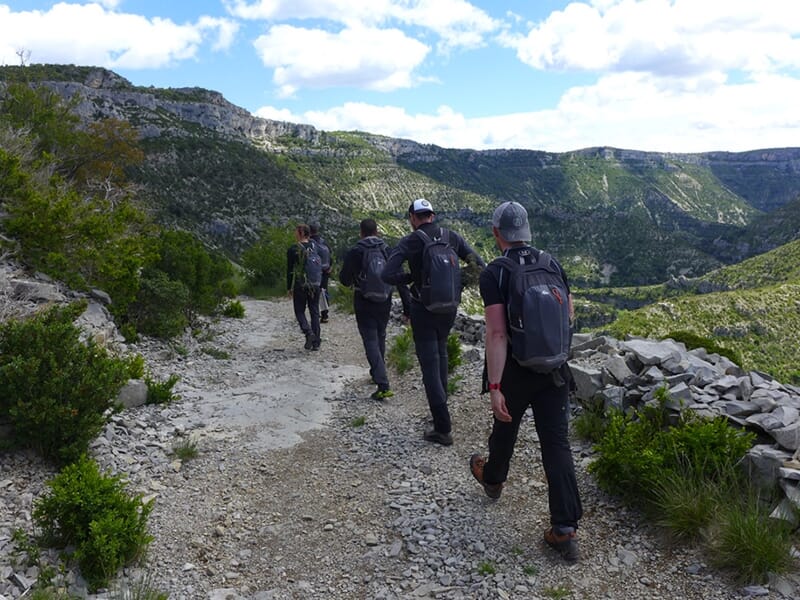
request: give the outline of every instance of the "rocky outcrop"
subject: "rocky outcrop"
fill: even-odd
[[[187,135],[185,123],[196,124],[208,132],[231,138],[246,139],[268,147],[280,136],[290,136],[309,143],[319,142],[320,132],[312,126],[260,118],[227,101],[220,93],[199,88],[176,88],[164,89],[134,87],[121,77],[103,69],[98,69],[90,72],[85,81],[49,81],[44,83],[66,99],[73,98],[77,100],[75,112],[86,122],[103,118],[112,118],[129,121],[135,125],[143,137],[154,137],[167,133],[178,135]]]

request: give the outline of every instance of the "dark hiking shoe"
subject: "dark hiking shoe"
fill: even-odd
[[[370,397],[371,399],[381,401],[394,395],[393,391],[387,388],[388,389],[379,389],[374,392]]]
[[[548,545],[559,553],[565,561],[572,563],[579,561],[579,552],[577,539],[575,531],[571,531],[562,535],[555,533],[552,527],[544,532],[544,540]]]
[[[329,318],[328,315],[322,315],[320,319],[320,323],[327,323],[329,322]]]
[[[307,350],[311,350],[314,344],[314,337],[312,333],[307,333],[306,335],[306,339],[304,347]]]
[[[482,485],[487,496],[494,499],[499,498],[502,492],[503,483],[489,484],[484,481],[483,476],[484,467],[486,462],[483,457],[476,453],[471,455],[469,463],[470,465],[470,470],[475,479]]]
[[[437,431],[433,428],[431,428],[426,430],[423,437],[427,441],[439,444],[444,446],[448,446],[452,445],[453,441],[452,437],[450,433],[444,433]]]

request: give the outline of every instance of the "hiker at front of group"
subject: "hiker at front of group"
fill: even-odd
[[[424,439],[443,445],[452,445],[451,420],[447,402],[448,361],[447,350],[447,339],[454,323],[461,296],[461,270],[458,259],[484,267],[484,262],[459,234],[434,223],[434,209],[428,200],[420,197],[411,203],[408,210],[408,218],[413,231],[402,239],[391,253],[381,278],[390,285],[412,284],[410,319],[415,349],[422,373],[424,386],[434,426],[424,432]],[[404,271],[404,262],[408,263],[409,272]]]
[[[390,316],[392,303],[392,287],[382,281],[381,275],[389,254],[389,249],[385,242],[378,236],[378,228],[375,220],[368,218],[360,222],[360,241],[349,250],[345,257],[339,275],[340,284],[354,288],[353,303],[357,326],[362,339],[367,359],[370,366],[370,376],[378,388],[370,397],[375,400],[382,400],[393,395],[389,383],[385,362],[385,353],[386,331]],[[403,314],[408,317],[410,310],[410,300],[408,287],[404,284],[396,286],[403,305]]]
[[[287,284],[288,294],[292,297],[295,316],[302,332],[305,336],[305,342],[304,349],[309,350],[319,350],[321,341],[320,336],[320,319],[319,304],[322,274],[322,262],[315,243],[310,238],[310,227],[302,222],[295,227],[295,235],[296,243],[290,246],[287,251]],[[305,314],[308,309],[308,318]]]
[[[529,245],[531,238],[527,212],[523,206],[515,202],[504,202],[493,212],[492,233],[503,256],[492,261],[480,275],[480,291],[485,309],[485,364],[482,393],[489,393],[494,420],[488,443],[489,453],[487,459],[476,453],[470,457],[470,470],[490,498],[499,498],[505,483],[523,415],[531,406],[547,483],[551,526],[544,532],[544,541],[570,563],[579,559],[576,531],[583,513],[568,436],[570,372],[567,362],[570,348],[571,328],[574,312],[567,278],[561,266],[552,256]]]

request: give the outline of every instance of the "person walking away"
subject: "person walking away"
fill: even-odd
[[[408,217],[413,232],[403,238],[391,253],[382,275],[383,280],[391,285],[412,284],[410,319],[415,349],[422,373],[424,386],[434,425],[424,432],[424,440],[443,445],[452,445],[451,420],[447,402],[447,386],[448,370],[447,339],[455,319],[461,292],[459,259],[484,267],[484,262],[459,234],[434,224],[435,211],[428,199],[420,198],[410,203]],[[404,271],[404,262],[408,263],[409,272]]]
[[[574,313],[566,275],[558,262],[548,254],[529,245],[531,236],[526,209],[516,202],[504,202],[493,212],[492,233],[503,256],[490,263],[480,276],[480,291],[485,307],[485,367],[482,393],[489,393],[493,415],[493,426],[488,442],[489,452],[488,459],[474,453],[470,459],[470,470],[490,498],[499,498],[506,480],[520,424],[526,410],[531,407],[538,436],[547,483],[551,526],[544,533],[544,541],[570,563],[579,559],[576,531],[583,512],[568,437],[569,398],[568,394],[570,375],[566,361],[569,351],[570,328]],[[532,288],[536,292],[527,296],[524,290]]]
[[[306,339],[304,347],[308,350],[319,350],[321,342],[320,333],[320,324],[319,301],[322,272],[321,259],[314,243],[310,238],[310,227],[306,224],[298,224],[295,229],[295,238],[297,242],[287,249],[287,284],[288,294],[292,297],[295,316],[302,332]],[[305,313],[308,309],[308,319]]]
[[[348,251],[339,274],[340,284],[354,288],[353,303],[357,326],[362,339],[372,379],[377,385],[377,389],[370,397],[375,400],[382,400],[393,395],[389,383],[385,360],[385,350],[386,332],[392,305],[392,287],[380,278],[389,254],[389,248],[378,235],[377,223],[369,218],[360,222],[360,241]],[[397,289],[403,304],[403,314],[408,316],[410,309],[410,294],[406,285],[398,285]]]
[[[310,230],[310,239],[316,243],[321,259],[322,265],[322,277],[320,287],[320,323],[327,323],[329,319],[329,303],[330,299],[328,290],[331,268],[331,252],[329,247],[320,234],[320,224],[315,221],[309,224]]]

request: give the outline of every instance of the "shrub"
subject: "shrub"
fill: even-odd
[[[695,542],[700,540],[703,533],[713,520],[721,498],[719,483],[694,477],[687,473],[679,470],[665,472],[662,478],[655,483],[653,491],[653,508],[651,512],[657,525],[664,527],[674,539]]]
[[[740,582],[764,582],[770,573],[782,573],[788,571],[794,562],[792,555],[792,539],[790,533],[790,526],[783,520],[770,518],[768,506],[755,491],[745,489],[744,493],[726,498],[718,503],[715,522],[707,533],[705,543],[714,566],[731,570]]]
[[[344,314],[354,314],[354,288],[334,283],[333,285],[329,285],[329,289],[331,297],[331,303]]]
[[[196,439],[189,437],[191,438],[186,438],[173,445],[172,452],[175,456],[183,461],[189,460],[198,456],[198,449]]]
[[[245,309],[243,304],[238,300],[229,300],[223,304],[221,314],[226,317],[231,318],[243,319],[245,315]]]
[[[259,240],[252,246],[244,251],[242,255],[242,264],[246,271],[247,283],[252,287],[277,291],[279,295],[285,293],[286,288],[285,283],[287,264],[287,250],[292,244],[296,243],[292,227],[273,227],[263,228]]]
[[[179,380],[180,376],[173,374],[165,380],[159,381],[153,379],[149,376],[145,376],[145,383],[147,387],[147,395],[146,404],[167,404],[178,398],[173,392],[172,389]]]
[[[50,489],[34,506],[33,515],[34,522],[41,531],[41,540],[44,544],[63,548],[74,547],[72,557],[78,564],[91,590],[106,586],[120,568],[142,557],[151,539],[146,530],[146,522],[152,507],[152,501],[144,504],[139,496],[133,497],[128,496],[119,477],[111,477],[101,474],[97,465],[93,460],[83,456],[76,462],[64,468],[48,485]]]
[[[457,333],[452,332],[448,335],[447,342],[448,368],[448,373],[452,374],[458,366],[462,365],[462,343]]]
[[[182,282],[171,280],[165,272],[155,269],[148,269],[142,276],[140,287],[135,301],[129,306],[128,317],[139,332],[159,338],[168,339],[182,333],[189,323],[188,317],[190,302],[190,292]]]
[[[597,404],[593,406],[584,406],[578,414],[573,420],[573,426],[576,433],[580,438],[596,444],[601,440],[605,432],[607,426],[607,422],[603,412],[603,404]]]
[[[647,496],[655,483],[663,473],[664,456],[659,452],[654,444],[654,439],[661,436],[661,431],[648,420],[635,420],[616,411],[610,415],[604,435],[596,447],[599,456],[588,468],[596,476],[599,484],[608,491],[619,495],[628,500],[635,500]]]
[[[668,395],[664,389],[658,392],[658,402],[630,416],[613,412],[601,440],[596,446],[599,456],[589,467],[602,487],[621,496],[654,517],[658,524],[665,527],[678,539],[701,540],[717,566],[733,569],[742,581],[764,580],[768,572],[784,572],[791,562],[791,541],[787,526],[781,521],[769,518],[768,506],[756,492],[750,491],[739,462],[754,441],[754,434],[730,427],[725,418],[704,419],[686,412],[674,427],[667,427],[664,408]]]
[[[388,362],[393,365],[398,373],[402,374],[408,371],[413,365],[413,359],[412,355],[413,341],[412,332],[409,326],[405,326],[401,333],[395,336],[388,351]]]
[[[86,307],[80,303],[64,308],[55,308],[23,321],[9,321],[0,325],[0,409],[0,418],[10,422],[14,446],[32,448],[47,458],[63,464],[71,462],[81,455],[107,422],[107,411],[114,407],[114,400],[136,366],[136,359],[126,360],[110,357],[107,351],[90,341],[84,344],[80,340],[80,331],[72,322]]]
[[[200,241],[190,233],[182,231],[163,231],[160,236],[159,257],[153,267],[165,273],[170,280],[182,282],[189,293],[189,304],[192,310],[208,315],[221,301],[224,297],[229,296],[236,289],[232,281],[234,274],[233,268],[228,260],[218,254],[208,252]]]

